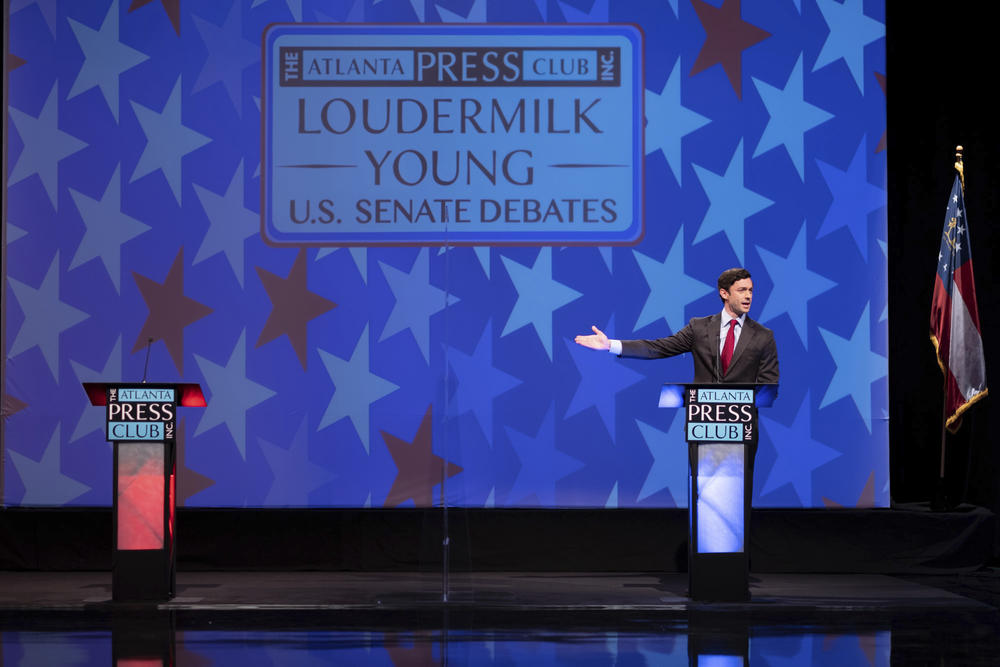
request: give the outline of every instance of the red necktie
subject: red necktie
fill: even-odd
[[[732,359],[735,345],[735,327],[737,320],[733,319],[729,321],[729,329],[727,333],[723,349],[721,354],[722,374],[725,375]]]

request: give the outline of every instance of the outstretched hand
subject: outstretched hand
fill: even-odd
[[[574,338],[576,343],[592,349],[608,351],[610,348],[610,343],[608,337],[600,330],[595,326],[591,326],[594,334],[588,335],[578,335]]]

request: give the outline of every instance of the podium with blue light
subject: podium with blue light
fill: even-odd
[[[663,385],[658,406],[665,408],[683,408],[685,412],[685,432],[688,445],[689,471],[689,529],[688,552],[689,598],[701,601],[749,601],[749,523],[752,494],[753,465],[758,437],[757,408],[770,406],[777,394],[777,384],[712,384],[689,383]]]
[[[178,407],[206,407],[206,401],[199,385],[192,383],[111,383],[89,382],[83,384],[92,405],[106,407],[106,439],[114,444],[112,599],[116,601],[147,601],[168,600],[175,595],[176,563],[175,501],[176,483],[176,416]]]

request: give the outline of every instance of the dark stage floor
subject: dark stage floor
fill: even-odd
[[[481,610],[530,612],[538,610],[632,612],[670,613],[695,609],[718,609],[764,613],[769,610],[822,611],[962,610],[981,611],[992,609],[999,600],[978,600],[946,590],[949,584],[975,575],[937,578],[847,574],[757,574],[751,583],[752,603],[695,603],[686,598],[687,574],[599,573],[452,573],[449,578],[449,606]],[[178,574],[176,598],[154,605],[161,610],[222,611],[234,609],[317,610],[364,612],[435,609],[443,606],[443,578],[441,573],[255,572],[191,572]],[[111,574],[102,572],[0,572],[0,611],[92,610],[111,606]]]
[[[382,665],[661,664],[784,665],[997,664],[1000,651],[1000,570],[994,568],[963,575],[906,577],[847,574],[756,574],[752,586],[753,602],[737,604],[694,603],[685,598],[686,574],[626,573],[452,573],[448,603],[443,603],[441,573],[251,572],[183,572],[178,575],[177,597],[170,602],[146,605],[112,603],[109,572],[0,572],[1,665],[116,664],[126,659],[154,658],[153,664],[378,664]]]

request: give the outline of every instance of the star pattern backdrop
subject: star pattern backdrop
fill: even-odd
[[[689,379],[692,362],[683,357],[655,362],[620,360],[576,346],[571,339],[596,324],[618,338],[661,337],[720,307],[714,284],[720,270],[742,264],[753,273],[757,294],[751,315],[776,332],[783,376],[780,400],[764,413],[754,492],[757,507],[888,506],[885,68],[884,2],[880,0],[225,0],[217,2],[110,0],[83,3],[23,0],[9,3],[6,208],[5,359],[2,505],[108,505],[111,500],[111,446],[103,439],[101,411],[88,405],[80,381],[140,379],[149,344],[151,380],[201,382],[209,407],[185,411],[180,423],[179,501],[188,506],[407,507],[448,504],[461,506],[666,507],[686,505],[686,459],[680,414],[655,407],[660,383]],[[644,31],[645,237],[633,247],[468,247],[274,248],[260,236],[261,33],[273,22],[363,22],[632,23]]]

